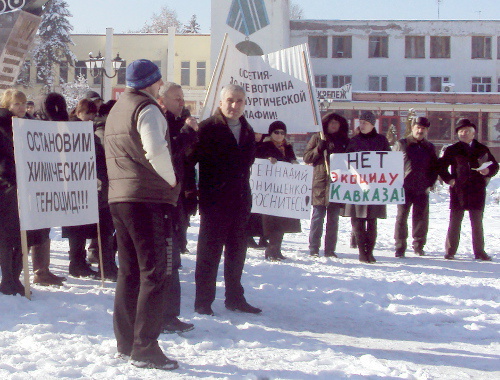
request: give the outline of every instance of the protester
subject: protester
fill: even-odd
[[[359,261],[366,263],[375,263],[376,261],[373,252],[375,246],[377,234],[377,218],[386,218],[386,205],[368,205],[346,204],[343,216],[351,217],[351,221],[359,252]],[[360,117],[360,133],[352,137],[345,152],[371,151],[390,151],[391,149],[387,139],[384,135],[378,133],[375,128],[376,118],[374,114],[370,111],[363,111]]]
[[[86,92],[85,98],[91,101],[96,105],[98,114],[100,111],[100,107],[104,104],[104,100],[102,98],[100,94],[95,91],[91,90],[90,90]]]
[[[25,110],[26,97],[23,93],[9,89],[4,92],[0,101],[0,214],[2,217],[2,222],[0,226],[0,265],[2,276],[0,287],[0,292],[7,295],[24,295],[25,291],[24,287],[19,278],[23,267],[22,260],[22,255],[16,181],[12,121],[13,114],[19,109]]]
[[[159,68],[149,60],[142,59],[132,62],[126,69],[126,88],[108,116],[105,132],[105,150],[109,181],[109,201],[117,236],[119,263],[118,281],[116,286],[114,312],[114,329],[117,342],[118,356],[125,359],[130,357],[132,365],[142,368],[154,368],[168,370],[178,368],[178,363],[166,357],[158,343],[158,338],[162,330],[167,298],[167,290],[172,277],[172,237],[171,212],[176,203],[180,190],[174,170],[166,120],[157,101],[159,90],[163,83]]]
[[[265,251],[265,259],[272,261],[280,261],[287,258],[282,255],[281,248],[284,233],[296,233],[301,232],[300,220],[291,218],[267,215],[262,215],[262,219],[264,236],[270,241]],[[261,144],[256,152],[256,158],[269,159],[272,164],[276,164],[277,160],[294,164],[298,164],[292,145],[287,143],[285,136],[287,128],[284,122],[276,121],[269,125],[269,139]]]
[[[425,256],[424,247],[426,243],[429,221],[429,193],[437,178],[438,174],[437,158],[434,145],[426,139],[427,132],[430,126],[429,120],[424,117],[417,117],[412,127],[411,135],[396,142],[392,151],[402,151],[404,156],[404,177],[405,203],[397,205],[397,212],[395,228],[395,257],[405,257],[408,233],[408,216],[413,205],[412,222],[413,250],[419,256]]]
[[[445,259],[454,259],[460,240],[461,225],[465,211],[468,211],[472,229],[472,242],[475,259],[486,261],[491,261],[491,257],[484,251],[483,215],[486,196],[486,187],[490,178],[496,175],[499,169],[499,165],[489,149],[474,138],[477,128],[469,119],[462,119],[457,123],[456,132],[460,141],[446,148],[443,155],[439,160],[441,178],[450,186],[450,221],[445,246]]]
[[[30,119],[34,118],[35,106],[34,101],[30,101],[32,100],[26,102],[26,117]]]
[[[304,163],[313,165],[314,169],[312,201],[313,211],[311,220],[309,240],[309,251],[311,256],[319,256],[325,214],[327,217],[325,239],[325,257],[337,257],[336,251],[339,217],[342,205],[338,203],[329,202],[329,193],[331,181],[329,171],[329,158],[332,153],[344,153],[349,142],[348,133],[348,123],[345,118],[335,113],[329,113],[322,118],[322,125],[324,138],[322,138],[321,133],[317,133],[312,136],[304,152]]]
[[[112,218],[107,200],[108,184],[108,180],[103,143],[97,134],[95,134],[95,151],[99,214],[99,229],[101,240],[104,278],[116,282],[118,269],[116,265],[113,238],[114,229]],[[66,227],[62,227],[63,237],[69,237],[70,255],[69,274],[75,277],[83,277],[96,276],[97,278],[101,275],[100,260],[98,273],[94,271],[86,260],[86,254],[85,245],[87,239],[92,239],[97,237],[97,224],[92,224]],[[87,99],[81,99],[75,108],[71,113],[70,118],[71,121],[93,121],[97,112],[97,108],[93,102]]]
[[[252,306],[246,301],[241,280],[246,254],[247,245],[246,226],[251,208],[251,194],[249,182],[250,170],[255,158],[255,138],[253,130],[243,115],[246,97],[245,92],[239,85],[228,85],[221,90],[220,105],[213,116],[200,123],[198,135],[199,140],[192,156],[194,162],[199,162],[199,195],[200,221],[195,278],[196,286],[195,311],[200,314],[214,315],[211,306],[215,298],[218,266],[224,246],[225,305],[227,309],[251,313],[260,313],[261,309]]]
[[[106,121],[108,115],[111,109],[116,102],[116,100],[110,100],[103,104],[98,108],[98,112],[97,116],[93,119],[94,125],[94,130],[96,142],[102,146],[102,149],[104,149],[104,133]],[[88,254],[87,258],[90,263],[99,263],[99,253],[98,238],[91,239],[91,240],[87,250]],[[116,252],[116,239],[113,234],[113,251]],[[103,202],[100,202],[100,206],[106,206],[108,202],[104,200]],[[103,191],[103,196],[107,190],[107,186]],[[113,254],[113,262],[116,266],[115,260]]]
[[[191,151],[196,140],[196,133],[198,126],[196,119],[183,112],[185,108],[184,96],[181,85],[171,82],[167,82],[161,87],[158,102],[164,111],[167,122],[172,148],[174,166],[181,189],[178,201],[173,213],[173,269],[172,280],[168,290],[168,297],[163,333],[187,332],[193,329],[195,325],[179,320],[181,301],[181,289],[179,275],[179,269],[181,265],[181,253],[187,252],[187,232],[190,216],[196,213],[197,203],[197,194],[195,169],[187,160],[187,154]]]

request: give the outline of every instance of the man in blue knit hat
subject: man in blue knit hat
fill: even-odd
[[[172,239],[171,210],[176,204],[180,189],[174,171],[167,122],[156,99],[163,83],[159,68],[149,60],[142,59],[132,62],[126,69],[127,87],[109,114],[105,131],[105,142],[106,158],[109,180],[109,202],[118,241],[119,270],[114,307],[114,327],[119,357],[128,359],[136,367],[170,370],[178,367],[177,361],[167,358],[158,344],[158,337],[161,332],[167,292],[172,276]]]

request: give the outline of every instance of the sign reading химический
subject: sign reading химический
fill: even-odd
[[[353,204],[377,205],[388,204],[405,204],[405,196],[403,187],[404,177],[403,153],[386,151],[363,151],[365,152],[337,153],[330,155],[330,174],[332,182],[330,189],[330,202]]]

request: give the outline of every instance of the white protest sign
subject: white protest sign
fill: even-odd
[[[251,171],[250,183],[252,194],[252,212],[256,213],[300,219],[310,219],[311,198],[312,194],[313,166],[301,165],[278,161],[277,163],[273,164],[267,159],[256,159]]]
[[[404,175],[403,152],[377,151],[364,151],[366,152],[337,153],[330,155],[330,173],[332,181],[330,189],[330,202],[353,204],[377,205],[388,204],[402,204],[406,201],[403,187]]]
[[[219,106],[221,88],[229,84],[237,84],[243,87],[246,93],[246,102],[244,116],[256,132],[267,133],[269,125],[274,121],[279,120],[287,124],[287,133],[303,133],[321,130],[321,119],[311,72],[307,43],[261,56],[248,56],[240,52],[230,41],[226,39],[217,63],[207,95],[201,117],[203,119],[210,117]]]
[[[55,122],[13,118],[13,124],[16,170],[21,230],[27,230],[58,226],[70,226],[94,223],[98,223],[97,182],[96,171],[94,137],[92,122]]]

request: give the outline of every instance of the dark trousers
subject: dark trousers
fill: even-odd
[[[224,263],[225,297],[226,304],[237,304],[245,301],[243,288],[241,280],[246,254],[247,245],[246,226],[249,214],[244,212],[238,212],[242,207],[228,208],[221,210],[208,210],[200,214],[200,227],[197,250],[197,257],[195,277],[196,291],[195,308],[211,305],[215,299],[216,291],[216,281],[219,264],[224,246]]]
[[[429,225],[429,199],[428,194],[413,194],[406,191],[405,200],[405,204],[397,204],[397,213],[395,227],[395,235],[394,233],[396,253],[404,253],[407,247],[408,229],[408,216],[413,205],[412,220],[413,249],[421,251],[426,243],[426,239]]]
[[[17,195],[15,186],[0,188],[0,214],[1,218],[0,233],[0,264],[2,275],[2,279],[0,285],[0,289],[7,294],[17,289],[22,285],[19,279],[23,266],[22,261],[22,255],[20,231],[20,224],[18,210]]]
[[[445,245],[445,251],[447,255],[455,255],[459,245],[462,220],[464,216],[465,210],[450,209],[450,222]],[[472,239],[473,251],[476,256],[484,254],[483,214],[483,210],[468,210],[471,224],[472,234]]]
[[[321,245],[321,239],[323,232],[323,227],[325,214],[327,218],[325,236],[325,253],[335,253],[338,234],[339,217],[341,205],[337,203],[331,203],[327,206],[313,206],[313,212],[311,220],[309,240],[309,250],[312,252],[318,253]]]
[[[367,258],[367,256],[373,254],[373,250],[376,242],[377,232],[377,218],[371,218],[370,219],[364,218],[360,218],[352,217],[351,220],[353,231],[355,235],[358,247],[360,258]]]
[[[163,317],[166,305],[166,294],[172,274],[171,220],[168,214],[167,205],[147,203],[115,203],[110,206],[117,235],[119,264],[119,271],[115,297],[114,314],[114,329],[117,342],[118,352],[129,355],[138,360],[161,360],[165,358],[157,340],[163,326]]]

